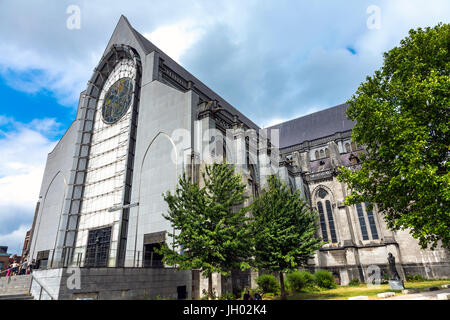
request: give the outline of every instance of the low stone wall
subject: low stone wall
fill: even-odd
[[[5,295],[24,294],[28,294],[30,290],[31,279],[31,275],[16,275],[18,276],[4,277],[0,277],[0,295]]]
[[[403,269],[406,275],[410,275],[411,276],[419,274],[427,279],[450,279],[450,262],[434,262],[436,263],[425,264],[417,263],[413,263],[403,264]]]
[[[396,265],[397,270],[401,276],[403,271],[405,276],[420,275],[427,279],[450,279],[450,262],[443,262],[441,263],[435,263],[423,264],[421,263]],[[327,270],[339,277],[342,285],[346,285],[353,279],[358,279],[361,283],[368,274],[368,265],[363,265],[364,270],[359,266],[354,265],[352,266],[349,265],[345,266],[323,267],[317,267],[307,268],[312,274],[319,269]],[[376,264],[380,269],[381,273],[381,277],[383,280],[386,274],[389,278],[390,273],[388,264]],[[401,266],[402,270],[399,270]],[[345,275],[345,278],[342,276]]]
[[[187,299],[191,299],[192,289],[192,276],[191,271],[179,271],[169,268],[154,269],[150,268],[80,268],[74,273],[73,269],[59,269],[39,270],[35,272],[35,276],[41,284],[45,286],[55,299],[63,300],[84,299],[113,300],[136,299],[136,300],[149,299],[178,299],[179,295],[179,290],[185,287]],[[79,288],[72,289],[77,283],[75,279],[76,272],[80,273],[79,282]],[[33,282],[32,293],[36,298],[37,291],[39,286]],[[44,293],[42,299],[48,298]]]

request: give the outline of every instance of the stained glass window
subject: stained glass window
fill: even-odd
[[[133,93],[133,88],[132,79],[128,78],[122,78],[115,82],[108,90],[105,96],[103,105],[102,112],[103,119],[106,123],[111,124],[119,120],[127,111],[132,99]]]

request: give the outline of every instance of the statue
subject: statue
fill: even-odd
[[[395,257],[391,254],[393,253],[389,253],[388,255],[388,259],[390,270],[391,276],[391,280],[400,280],[400,277],[396,269],[395,264]]]
[[[396,269],[395,264],[395,258],[391,253],[388,254],[388,259],[391,276],[391,280],[389,280],[389,285],[390,289],[401,290],[405,289],[404,288],[404,284],[399,275]]]

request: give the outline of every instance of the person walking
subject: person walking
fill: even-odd
[[[19,275],[25,275],[26,273],[28,262],[27,264],[27,259],[25,259],[22,263],[20,267]]]
[[[16,259],[12,265],[12,275],[14,276],[18,274],[18,271],[19,265]]]

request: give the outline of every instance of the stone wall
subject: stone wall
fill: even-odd
[[[80,285],[79,289],[70,289],[76,282],[74,279],[74,272],[66,268],[59,269],[37,270],[34,274],[40,284],[44,286],[54,299],[63,300],[88,299],[103,300],[126,300],[131,299],[135,300],[156,299],[178,299],[178,287],[186,286],[187,299],[191,299],[192,287],[192,278],[191,271],[178,271],[168,268],[85,268],[77,269],[80,273]],[[31,292],[35,298],[39,296],[40,285],[34,282],[33,283]],[[48,295],[44,292],[41,299],[49,299]]]

